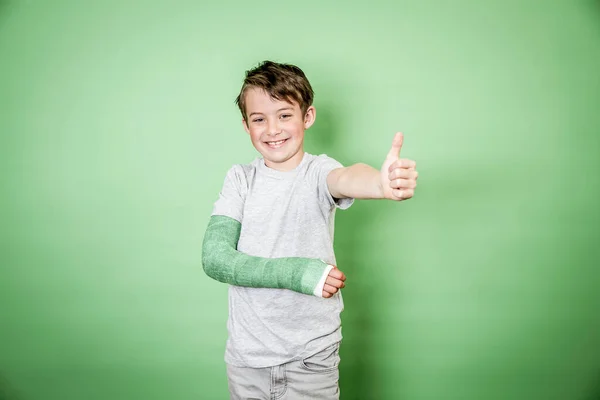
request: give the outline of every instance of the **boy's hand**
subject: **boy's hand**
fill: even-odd
[[[403,142],[403,134],[399,132],[394,137],[392,146],[383,164],[380,172],[382,192],[384,198],[399,201],[409,199],[414,196],[414,191],[417,185],[418,172],[416,170],[416,163],[412,160],[399,158]]]
[[[345,287],[345,282],[346,278],[343,272],[338,269],[334,266],[329,273],[324,285],[322,294],[323,298],[328,298],[332,296],[339,290]]]

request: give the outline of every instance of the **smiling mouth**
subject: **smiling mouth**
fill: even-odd
[[[283,140],[264,142],[271,148],[278,148],[282,146],[288,139],[283,139]]]

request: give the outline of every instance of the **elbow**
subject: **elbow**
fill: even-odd
[[[205,273],[205,274],[210,276],[210,270],[209,265],[210,261],[207,255],[205,250],[203,250],[201,260],[202,258],[202,264],[203,270]]]
[[[210,241],[203,246],[202,255],[202,263],[203,269],[206,275],[215,280],[222,282],[226,282],[227,275],[226,272],[226,268],[227,260],[231,258],[231,251],[228,246],[222,243]]]
[[[211,277],[211,278],[215,279],[215,273],[216,269],[215,267],[216,263],[215,256],[215,251],[214,246],[210,246],[210,243],[205,242],[202,249],[202,264],[203,270],[207,276]]]
[[[241,226],[239,222],[231,218],[219,216],[213,216],[210,221],[203,240],[201,257],[203,269],[206,275],[218,281],[223,282],[229,280],[228,266],[236,251],[236,246]]]

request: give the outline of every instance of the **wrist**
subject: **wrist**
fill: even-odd
[[[310,295],[315,295],[316,289],[319,285],[322,280],[325,270],[328,273],[331,268],[327,263],[322,260],[316,259],[308,259],[306,267],[302,275],[300,288],[299,292]]]
[[[334,267],[335,266],[326,263],[327,265],[321,276],[321,278],[315,287],[313,293],[314,296],[323,298],[323,292],[325,283],[328,276],[330,272]]]
[[[379,176],[378,178],[376,188],[377,197],[375,198],[380,199],[384,199],[385,197],[384,184],[381,178]]]
[[[354,166],[356,168],[357,174],[360,178],[357,183],[355,192],[347,197],[351,197],[361,199],[380,199],[384,198],[384,193],[382,180],[380,171],[365,163],[359,163]]]

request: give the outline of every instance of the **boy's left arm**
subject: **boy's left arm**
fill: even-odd
[[[399,158],[403,142],[403,133],[397,133],[394,138],[392,146],[382,166],[379,171],[365,164],[355,164],[351,166],[332,170],[327,177],[327,183],[329,191],[334,198],[381,199],[388,199],[398,201],[409,199],[414,196],[414,191],[417,185],[418,172],[416,170],[416,163],[412,160]]]

